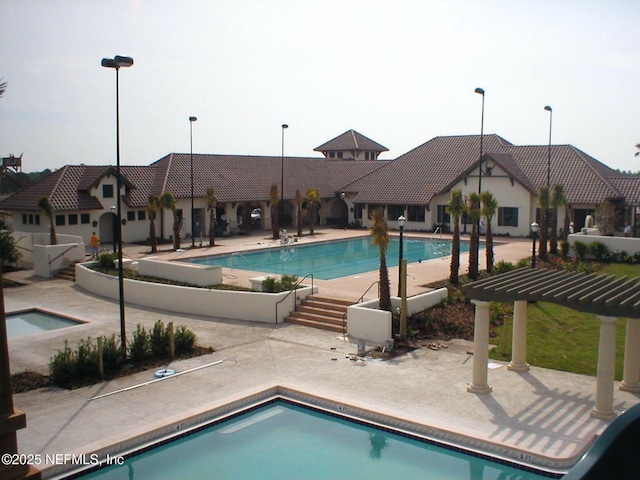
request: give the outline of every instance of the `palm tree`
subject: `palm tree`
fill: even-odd
[[[47,217],[49,221],[50,233],[50,245],[57,245],[57,241],[54,223],[54,210],[52,205],[50,202],[48,197],[44,196],[38,200],[37,205],[43,215]]]
[[[2,82],[2,78],[0,78],[0,97],[1,99],[6,91],[7,84],[6,82]]]
[[[540,188],[539,193],[540,219],[539,232],[540,232],[539,241],[539,258],[546,258],[547,254],[547,242],[548,238],[547,229],[548,231],[547,219],[549,207],[549,190],[546,186]]]
[[[372,237],[372,245],[378,246],[380,257],[379,280],[379,306],[381,310],[391,311],[391,305],[390,286],[388,270],[386,262],[386,255],[390,240],[387,223],[382,209],[376,209],[372,215],[372,226],[370,230]]]
[[[310,213],[309,216],[309,221],[310,235],[314,235],[314,228],[317,214],[316,213],[318,207],[319,207],[321,199],[319,189],[308,188],[306,192],[307,207]]]
[[[180,233],[182,221],[178,214],[177,209],[177,205],[175,197],[172,193],[167,191],[160,196],[158,202],[161,207],[171,210],[173,214],[173,246],[174,250],[178,250],[181,245]]]
[[[558,210],[560,206],[566,206],[567,204],[566,198],[564,192],[563,185],[557,183],[553,188],[551,195],[550,204],[552,211],[550,235],[549,248],[549,253],[553,254],[557,254],[558,250],[558,240],[557,236],[558,226]]]
[[[302,237],[303,217],[303,206],[304,200],[299,189],[296,189],[294,202],[295,202],[297,213],[297,233],[298,237]]]
[[[490,191],[486,191],[481,194],[482,206],[482,216],[486,218],[485,235],[486,267],[487,272],[492,273],[494,260],[493,238],[491,222],[496,213],[498,206],[497,200]]]
[[[451,192],[451,196],[447,204],[447,211],[451,217],[453,224],[452,252],[450,268],[450,282],[453,284],[458,284],[459,278],[460,256],[460,229],[459,222],[465,208],[461,190],[455,190]]]
[[[158,198],[153,195],[149,195],[147,207],[148,216],[150,221],[149,232],[150,248],[151,246],[151,253],[157,253],[157,239],[156,235],[155,222],[158,206]]]
[[[272,184],[269,195],[270,202],[271,206],[272,228],[272,235],[273,239],[277,239],[280,237],[279,232],[279,226],[278,205],[280,200],[279,195],[278,188],[277,184]]]
[[[480,194],[473,192],[469,194],[467,201],[467,211],[472,227],[470,238],[469,263],[468,272],[469,277],[474,280],[478,278],[479,267],[478,262],[479,232],[478,225],[480,218]]]
[[[635,147],[640,150],[640,143],[638,144],[636,144]],[[634,156],[638,156],[640,155],[640,151],[636,152]]]
[[[215,195],[214,187],[209,187],[206,191],[206,196],[207,210],[209,213],[209,246],[214,246],[215,244],[216,213],[217,199]]]

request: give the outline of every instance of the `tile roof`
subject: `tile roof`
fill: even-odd
[[[194,197],[205,197],[207,188],[213,187],[220,202],[255,202],[267,200],[272,183],[280,186],[282,167],[284,167],[284,198],[293,199],[297,188],[305,195],[307,188],[317,188],[325,199],[341,192],[355,194],[355,202],[403,205],[427,205],[435,195],[444,193],[478,166],[480,150],[480,135],[438,136],[391,161],[359,161],[351,160],[333,161],[322,158],[294,157],[282,157],[193,154]],[[640,205],[640,177],[627,177],[610,168],[571,145],[551,145],[551,184],[562,183],[570,204],[599,204],[603,198],[626,199],[627,204]],[[104,176],[115,175],[114,166],[68,165],[0,202],[0,207],[6,210],[37,211],[37,200],[47,195],[56,211],[103,209],[97,198],[89,195],[90,189],[98,185]],[[128,187],[124,200],[129,207],[146,207],[150,193],[157,196],[169,190],[178,198],[191,198],[191,154],[171,153],[148,166],[121,166],[124,184]],[[485,135],[483,139],[484,158],[489,164],[495,162],[533,195],[547,182],[548,146],[516,146],[497,135]]]
[[[313,150],[316,151],[323,152],[338,151],[349,151],[347,150],[382,152],[388,151],[387,148],[353,130],[348,130],[348,131],[321,145]]]
[[[37,201],[47,195],[55,211],[69,211],[102,209],[103,206],[98,199],[90,194],[90,189],[96,187],[103,177],[116,174],[116,169],[112,166],[67,165],[53,172],[43,179],[22,189],[1,202],[2,208],[8,210],[38,211]],[[122,167],[122,182],[133,193],[138,189],[127,177],[127,169],[132,167]]]

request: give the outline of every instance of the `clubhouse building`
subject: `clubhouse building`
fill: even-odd
[[[436,137],[393,160],[379,160],[379,155],[387,148],[351,129],[316,148],[317,157],[261,156],[172,153],[148,165],[121,166],[121,192],[116,191],[116,169],[112,166],[66,165],[40,181],[21,190],[0,202],[0,209],[10,214],[14,231],[40,233],[48,231],[48,220],[38,209],[37,200],[45,195],[53,206],[56,232],[82,236],[86,243],[94,230],[104,244],[113,241],[116,222],[116,196],[121,195],[123,242],[143,242],[149,237],[148,199],[170,191],[177,199],[177,213],[182,219],[181,238],[190,238],[191,232],[207,241],[210,215],[207,211],[206,189],[213,188],[217,199],[216,222],[217,235],[231,235],[258,229],[269,230],[272,224],[270,190],[274,183],[283,194],[281,226],[296,230],[298,214],[295,199],[297,190],[305,198],[308,188],[320,191],[321,203],[316,224],[370,227],[369,214],[376,208],[384,208],[390,228],[396,228],[398,216],[406,216],[405,230],[418,231],[450,230],[452,226],[446,207],[451,191],[459,189],[465,195],[478,191],[479,181],[483,191],[490,191],[498,201],[498,210],[492,224],[494,234],[527,237],[532,222],[539,219],[538,190],[548,184],[562,184],[568,201],[568,212],[577,229],[583,226],[585,217],[608,199],[619,213],[618,226],[621,231],[625,223],[635,226],[635,208],[640,202],[640,177],[625,176],[571,145],[516,146],[496,134],[484,135],[482,163],[480,159],[480,135],[468,135]],[[168,239],[172,234],[173,213],[159,208],[156,218],[157,237]],[[192,195],[191,167],[193,171],[193,200]],[[468,229],[463,219],[462,231]]]

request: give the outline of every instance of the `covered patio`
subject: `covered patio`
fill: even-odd
[[[606,420],[614,418],[617,414],[613,406],[615,379],[616,327],[618,318],[627,318],[625,342],[623,378],[619,389],[635,393],[640,392],[640,278],[617,277],[613,275],[580,273],[555,270],[523,268],[471,283],[462,288],[475,306],[474,347],[472,382],[467,385],[467,392],[482,394],[491,392],[492,388],[488,382],[488,369],[490,302],[513,302],[512,357],[507,369],[517,372],[527,371],[529,366],[526,360],[527,318],[527,302],[540,301],[558,304],[583,312],[595,314],[600,322],[600,331],[597,366],[595,405],[590,416]]]

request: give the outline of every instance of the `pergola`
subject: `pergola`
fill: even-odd
[[[610,419],[616,416],[613,404],[615,374],[616,320],[621,317],[628,319],[626,329],[623,378],[619,389],[632,392],[640,392],[640,277],[628,278],[602,274],[590,274],[543,269],[523,268],[465,285],[463,290],[475,306],[473,376],[472,381],[467,387],[467,391],[475,393],[488,393],[493,389],[488,383],[489,313],[489,302],[514,302],[512,345],[512,358],[507,368],[514,371],[525,371],[530,368],[526,361],[527,301],[540,301],[558,304],[583,312],[595,314],[600,321],[600,331],[596,385],[596,404],[590,415],[597,418]]]

